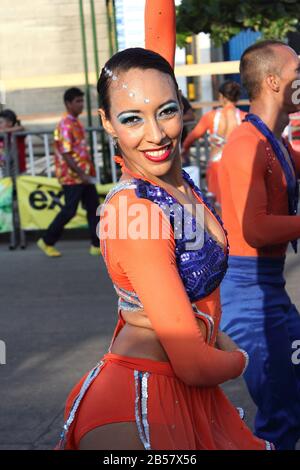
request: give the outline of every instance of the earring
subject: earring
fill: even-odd
[[[112,139],[114,147],[117,148],[118,146],[118,138],[115,136],[113,136]]]

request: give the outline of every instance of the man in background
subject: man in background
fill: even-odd
[[[243,52],[240,64],[241,80],[248,93],[250,101],[250,112],[239,127],[232,132],[224,148],[219,173],[222,207],[222,217],[228,233],[230,249],[229,266],[221,287],[222,314],[221,327],[239,346],[248,352],[250,361],[244,376],[251,395],[257,406],[257,413],[255,421],[255,432],[257,436],[273,443],[278,450],[293,450],[300,436],[300,366],[294,358],[294,350],[300,337],[300,317],[285,288],[284,266],[288,242],[296,251],[296,239],[300,237],[300,217],[297,213],[298,199],[298,179],[300,175],[300,157],[281,136],[289,121],[289,115],[300,110],[299,100],[294,98],[295,86],[300,78],[300,61],[295,51],[280,41],[269,40],[256,43]]]
[[[95,175],[95,170],[93,164],[85,139],[85,134],[84,127],[77,117],[82,113],[84,105],[84,93],[79,89],[74,87],[67,90],[64,94],[64,101],[67,112],[58,124],[54,132],[55,148],[55,161],[56,175],[63,188],[65,201],[65,205],[49,226],[43,237],[38,240],[37,245],[48,257],[57,257],[62,255],[54,246],[61,236],[65,225],[75,216],[80,200],[87,212],[87,216],[91,240],[90,255],[100,255],[99,241],[96,232],[98,220],[96,213],[99,202],[97,191],[93,182]]]

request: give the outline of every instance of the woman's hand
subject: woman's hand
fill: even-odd
[[[219,330],[217,335],[216,342],[216,347],[221,350],[224,351],[231,352],[236,350],[239,349],[238,345],[225,333],[220,330]]]

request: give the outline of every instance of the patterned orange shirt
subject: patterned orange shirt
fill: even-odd
[[[58,154],[70,153],[78,166],[83,170],[86,175],[95,176],[95,171],[91,157],[86,144],[84,127],[79,120],[72,115],[68,114],[59,122],[54,132],[54,137],[56,148],[59,152],[55,152],[55,165],[56,175],[61,185],[67,185],[82,184],[82,180],[80,178],[69,166],[63,157]]]

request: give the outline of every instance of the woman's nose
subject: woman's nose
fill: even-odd
[[[161,141],[166,137],[166,134],[164,130],[162,125],[155,119],[151,119],[147,124],[146,129],[146,133],[145,138],[146,136],[147,141],[152,142],[157,144],[162,142]]]

